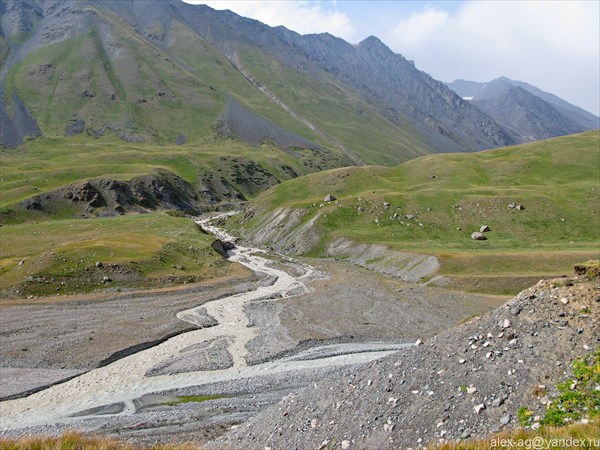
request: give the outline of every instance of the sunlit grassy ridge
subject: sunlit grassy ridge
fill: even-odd
[[[59,293],[84,292],[111,287],[149,287],[203,280],[224,275],[229,271],[229,264],[208,247],[214,238],[201,232],[191,220],[172,217],[163,213],[132,215],[106,218],[62,220],[6,226],[0,228],[0,285],[2,290],[18,285],[22,295],[46,295]],[[110,283],[103,282],[104,275],[111,279]],[[96,267],[97,262],[102,264],[101,268]]]
[[[201,174],[223,168],[224,162],[220,158],[225,155],[232,158],[246,157],[260,163],[275,176],[285,180],[290,177],[282,172],[281,166],[289,166],[301,173],[310,171],[298,159],[271,145],[266,145],[256,148],[235,140],[210,140],[194,146],[163,146],[140,143],[126,143],[117,139],[99,142],[86,140],[82,138],[57,138],[28,143],[17,150],[4,150],[0,152],[2,167],[0,175],[0,206],[6,206],[40,193],[77,181],[98,177],[126,180],[162,169],[170,170],[192,184],[196,183]]]
[[[191,144],[213,136],[213,128],[226,107],[226,98],[232,98],[248,109],[282,128],[312,141],[338,156],[347,151],[366,163],[395,164],[431,151],[417,132],[408,125],[393,124],[357,94],[325,72],[320,70],[316,79],[280,63],[259,47],[236,41],[229,43],[231,48],[223,53],[209,39],[203,38],[186,23],[173,19],[166,28],[162,20],[147,24],[145,30],[134,30],[130,24],[106,8],[86,8],[87,31],[75,37],[34,49],[11,67],[5,79],[5,106],[10,116],[12,91],[18,93],[35,118],[45,137],[53,139],[64,136],[67,125],[80,118],[86,121],[84,135],[111,144],[109,137],[124,134],[157,144],[172,145],[182,132]],[[246,72],[285,103],[284,107],[248,81]],[[157,42],[147,36],[162,36],[163,41]],[[296,111],[308,121],[293,114],[290,110]],[[228,57],[236,60],[237,68]]]
[[[373,166],[336,169],[288,181],[269,190],[255,200],[251,206],[257,213],[254,219],[242,225],[248,231],[259,224],[262,216],[283,207],[307,211],[302,224],[317,216],[314,229],[321,237],[320,244],[310,250],[311,255],[323,254],[328,244],[341,236],[358,243],[384,244],[395,249],[436,254],[442,262],[442,273],[460,276],[483,275],[537,275],[570,272],[573,264],[579,261],[598,258],[600,233],[600,134],[595,131],[535,143],[472,154],[450,154],[428,155],[391,168]],[[470,236],[484,224],[491,228],[486,241],[473,241]],[[333,194],[338,200],[332,203],[322,202],[327,194]],[[524,210],[507,207],[511,204],[524,206]]]

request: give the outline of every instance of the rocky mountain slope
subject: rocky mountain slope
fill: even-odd
[[[596,129],[600,128],[600,119],[592,114],[563,100],[555,95],[543,91],[527,83],[501,77],[485,83],[462,80],[457,80],[447,85],[464,99],[469,101],[480,109],[488,114],[509,131],[512,137],[519,142],[527,142]]]
[[[2,56],[3,146],[12,147],[20,144],[26,136],[87,134],[96,138],[111,132],[128,141],[186,142],[207,136],[224,111],[232,113],[227,98],[233,98],[278,128],[349,155],[356,162],[398,162],[421,151],[475,150],[512,144],[513,140],[492,118],[463,100],[372,36],[355,46],[327,34],[302,36],[281,27],[273,28],[230,12],[186,4],[178,0],[142,2],[31,0],[2,0],[2,39],[6,49]],[[378,156],[365,146],[378,141],[385,147]],[[353,125],[345,130],[335,130],[340,123]],[[245,133],[233,133],[245,140]]]
[[[532,413],[527,420],[529,425],[536,426],[551,400],[555,384],[569,377],[571,362],[577,357],[591,352],[600,344],[600,285],[597,279],[590,281],[584,276],[541,281],[521,293],[505,305],[480,318],[473,320],[384,359],[353,369],[305,390],[301,394],[284,397],[281,402],[230,433],[214,445],[220,448],[344,448],[405,448],[438,443],[442,440],[460,440],[485,436],[491,432],[519,427],[519,409],[525,407]]]

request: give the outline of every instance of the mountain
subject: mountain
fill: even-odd
[[[462,80],[457,80],[447,85],[464,99],[471,102],[481,110],[487,113],[510,132],[513,138],[519,142],[526,142],[597,129],[600,127],[600,119],[596,116],[555,96],[527,83],[516,81],[505,77],[501,77],[486,83]]]
[[[190,5],[177,0],[115,1],[4,0],[0,1],[2,48],[2,88],[1,143],[8,148],[20,145],[27,136],[61,137],[82,134],[96,139],[111,134],[129,142],[184,143],[225,134],[256,142],[272,141],[282,148],[296,147],[331,150],[355,163],[393,164],[428,152],[480,150],[514,143],[509,134],[490,117],[392,51],[373,36],[355,46],[327,34],[302,36],[282,27],[273,28],[227,11],[216,11],[204,5]],[[254,120],[247,121],[250,116],[260,118],[261,126],[256,130]]]

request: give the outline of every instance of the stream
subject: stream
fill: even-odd
[[[217,321],[217,325],[188,332],[174,337],[156,346],[125,357],[106,366],[94,369],[70,380],[22,398],[0,402],[1,419],[0,430],[11,430],[42,425],[72,423],[93,417],[101,411],[103,417],[135,414],[141,396],[180,388],[247,379],[273,374],[368,362],[383,357],[411,344],[369,343],[340,344],[317,346],[301,352],[256,365],[246,365],[247,345],[256,335],[259,329],[249,325],[249,320],[244,311],[244,306],[253,301],[275,301],[279,298],[299,296],[310,291],[305,282],[314,271],[310,266],[303,264],[304,274],[296,277],[272,265],[272,261],[259,255],[265,252],[255,248],[237,246],[229,252],[229,260],[243,265],[256,272],[267,274],[274,282],[268,286],[260,285],[256,290],[214,300],[177,314],[178,319],[194,324],[200,323],[200,318],[207,314]],[[161,365],[165,366],[199,345],[207,345],[216,340],[224,341],[232,362],[229,367],[216,370],[179,370],[174,373],[149,375],[149,371]],[[211,224],[212,220],[232,214],[228,213],[209,219],[196,220],[200,226],[222,240],[232,240],[232,236]]]

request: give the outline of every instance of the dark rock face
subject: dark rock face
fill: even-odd
[[[226,241],[222,241],[221,239],[217,239],[211,243],[211,247],[218,253],[225,258],[228,258],[228,251],[236,247],[233,243]]]
[[[65,130],[65,136],[73,136],[81,133],[84,131],[86,123],[84,119],[78,119],[68,125],[67,126]]]
[[[192,213],[197,213],[200,207],[195,190],[186,182],[172,173],[166,171],[159,174],[142,176],[128,182],[109,179],[96,179],[68,185],[47,193],[40,194],[21,202],[17,206],[30,210],[52,213],[65,205],[80,215],[86,216],[122,214],[128,211],[139,212],[150,210],[164,209],[168,210],[175,209]]]
[[[215,127],[216,132],[224,136],[235,137],[256,146],[268,141],[273,142],[282,148],[288,150],[295,147],[302,148],[320,149],[320,146],[290,131],[285,129],[266,119],[248,110],[232,99],[228,99],[226,103],[226,110],[219,119]]]
[[[38,126],[36,121],[26,106],[17,94],[13,92],[12,97],[12,107],[11,116],[4,105],[4,90],[0,85],[0,101],[3,106],[0,109],[0,144],[10,148],[14,148],[21,144],[26,137],[33,137],[40,136],[42,133]]]

